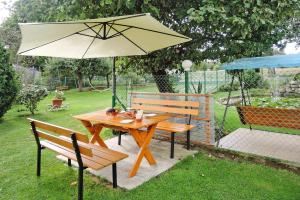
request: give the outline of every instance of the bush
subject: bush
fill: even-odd
[[[18,91],[18,85],[15,72],[11,65],[9,63],[9,56],[2,44],[0,44],[0,118],[9,110],[17,95]]]
[[[62,91],[56,90],[55,93],[55,97],[56,99],[60,99],[64,101],[66,100],[65,95],[64,97],[64,92]]]
[[[300,81],[300,73],[298,73],[294,76],[293,80],[296,81]]]
[[[245,89],[258,88],[268,88],[269,86],[267,81],[264,81],[262,76],[254,70],[246,70],[244,74],[244,87]],[[223,92],[229,92],[230,90],[230,84],[225,84],[221,86],[220,86],[218,91]],[[232,89],[232,91],[235,91],[239,89],[240,87],[240,86],[239,82],[234,82]]]
[[[220,86],[218,90],[220,92],[229,92],[230,90],[234,91],[239,90],[240,86],[238,82],[234,82],[231,90],[230,85],[231,84],[225,84]]]
[[[24,105],[34,116],[34,111],[38,110],[37,109],[38,102],[45,98],[46,97],[48,93],[46,88],[40,86],[34,85],[28,85],[24,87],[23,88],[20,92],[17,99],[19,104]]]
[[[263,88],[267,87],[266,82],[264,81],[262,77],[259,73],[255,72],[255,70],[246,70],[244,75],[244,79],[245,87],[246,89],[257,88]]]

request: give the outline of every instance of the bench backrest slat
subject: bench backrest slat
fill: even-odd
[[[87,136],[78,132],[74,131],[73,130],[61,127],[51,124],[37,120],[29,118],[28,119],[28,120],[34,122],[34,123],[36,127],[47,131],[54,132],[54,133],[68,137],[72,136],[70,135],[74,133],[75,133],[76,137],[77,140],[81,142],[88,143],[89,143],[89,140]]]
[[[39,137],[54,143],[67,148],[71,150],[74,150],[72,142],[64,139],[60,137],[55,136],[39,130],[36,130],[38,134]],[[93,156],[92,150],[88,148],[84,147],[80,145],[79,146],[79,150],[81,154],[91,157]]]
[[[193,115],[197,116],[199,113],[198,109],[179,108],[174,107],[160,106],[142,105],[137,104],[133,104],[132,107],[134,109],[144,110],[149,111],[163,112],[179,114],[186,115]]]
[[[188,101],[172,100],[154,99],[137,98],[133,98],[133,99],[132,103],[139,104],[144,104],[161,105],[171,106],[184,107],[188,107],[199,108],[200,104],[198,101]]]

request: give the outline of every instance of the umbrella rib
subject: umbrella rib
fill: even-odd
[[[132,28],[130,27],[127,28],[112,35],[106,38],[109,39],[122,35],[120,33],[124,32]]]
[[[105,35],[106,39],[108,39],[107,35],[108,35],[111,29],[112,25],[109,25],[109,28],[106,34]],[[114,23],[114,22],[113,21],[113,23]]]
[[[96,34],[96,36],[100,37],[101,38],[103,37],[100,35],[99,34],[100,31],[99,30],[98,33],[92,28],[88,25],[85,23],[83,24],[85,25]],[[100,29],[101,30],[103,27],[103,23]],[[100,25],[100,24],[99,23],[99,25]]]
[[[91,42],[86,50],[83,55],[82,58],[83,59],[87,52],[90,48],[90,47],[93,43],[97,37],[97,36],[101,30],[102,28],[100,28],[96,34],[97,35],[93,38],[92,42]],[[103,25],[101,26],[103,27]]]
[[[148,15],[145,13],[143,14],[142,14],[131,16],[126,17],[118,19],[115,19],[107,21],[100,22],[94,21],[76,22],[77,21],[71,22],[52,22],[36,23],[32,23],[29,25],[44,25],[59,24],[75,24],[90,23],[97,23],[99,26],[99,22],[100,24],[102,23],[115,21],[129,19],[129,18],[133,18]],[[20,24],[22,24],[21,22]]]
[[[76,33],[76,34],[89,37],[94,38],[101,39],[103,38],[101,38],[97,36],[95,36],[97,37],[86,34],[80,33]]]
[[[148,54],[148,52],[146,51],[137,44],[131,40],[122,33],[117,30],[113,27],[112,26],[110,27],[116,31],[117,32],[121,34],[119,35],[121,35],[133,44],[141,50],[146,54]]]
[[[147,15],[148,14],[145,13],[136,15],[130,16],[128,16],[123,18],[117,19],[106,21],[108,23],[117,21],[122,20],[133,18],[139,17]]]
[[[23,51],[17,54],[19,54],[19,55],[32,50],[39,48],[44,46],[55,42],[66,38],[74,35],[81,32],[89,29],[90,28],[85,28],[87,29],[84,29],[80,31],[67,35],[61,38],[56,39],[52,41],[46,43],[38,46],[36,47],[31,48],[27,50]],[[102,23],[92,26],[93,27],[100,25]]]
[[[190,39],[190,38],[182,36],[176,35],[169,33],[167,33],[163,32],[150,29],[148,29],[140,27],[128,25],[115,23],[113,24],[116,25],[128,27],[134,28],[147,31],[158,33],[167,35],[175,37],[177,37],[185,39]]]

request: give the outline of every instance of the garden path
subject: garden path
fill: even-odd
[[[122,135],[122,145],[118,145],[118,137],[110,138],[112,139],[105,140],[105,142],[109,148],[118,151],[125,153],[129,155],[129,157],[123,160],[118,162],[117,166],[118,186],[122,188],[130,190],[133,189],[166,171],[172,167],[181,160],[187,156],[195,154],[197,151],[190,150],[186,150],[183,145],[175,144],[175,155],[174,159],[170,159],[170,142],[162,141],[153,139],[150,145],[150,149],[157,163],[158,164],[150,166],[147,161],[148,160],[143,159],[141,164],[139,170],[135,176],[131,178],[128,177],[128,174],[136,160],[137,154],[139,150],[133,138],[129,135]],[[112,182],[112,175],[111,167],[107,167],[97,171],[89,169],[86,170],[92,174],[104,178],[110,182]],[[59,159],[66,161],[66,159],[62,156],[58,156]]]
[[[257,130],[252,130],[244,128],[239,128],[233,132],[228,135],[224,137],[220,140],[219,147],[226,149],[238,151],[246,153],[254,154],[273,158],[285,160],[296,163],[300,165],[300,136],[298,135],[285,134],[265,131]]]

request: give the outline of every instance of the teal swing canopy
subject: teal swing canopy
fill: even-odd
[[[267,56],[261,57],[241,58],[229,63],[225,63],[221,65],[222,69],[227,70],[247,69],[266,68],[278,68],[276,67],[285,68],[289,68],[300,67],[300,54],[291,54],[287,55],[281,55]]]

